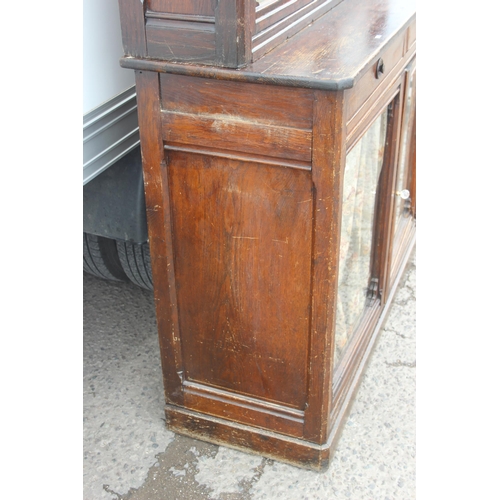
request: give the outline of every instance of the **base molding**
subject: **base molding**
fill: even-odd
[[[303,468],[321,471],[328,469],[331,449],[330,439],[326,444],[321,445],[262,429],[208,415],[205,415],[182,408],[167,404],[165,408],[167,427],[172,431],[184,435],[248,453],[257,454]]]

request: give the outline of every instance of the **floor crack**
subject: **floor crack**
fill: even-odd
[[[399,360],[395,361],[397,362],[389,362],[385,361],[386,365],[396,367],[403,366],[412,368],[416,367],[416,361],[411,362],[407,362]]]

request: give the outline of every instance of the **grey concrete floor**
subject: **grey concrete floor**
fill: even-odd
[[[104,281],[84,274],[84,376],[83,391],[84,441],[83,500],[194,500],[198,499],[229,500],[299,499],[410,500],[415,498],[415,412],[416,260],[414,255],[403,277],[389,316],[367,368],[329,469],[324,473],[311,472],[268,459],[176,435],[165,428],[163,405],[164,399],[152,293],[129,284]]]

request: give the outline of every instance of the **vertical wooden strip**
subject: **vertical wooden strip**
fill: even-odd
[[[377,206],[374,224],[373,261],[371,266],[372,276],[378,277],[378,292],[383,306],[387,300],[390,290],[390,266],[395,223],[393,215],[394,209],[394,198],[401,127],[402,111],[401,92],[398,93],[389,106],[386,146],[384,152],[384,159],[377,190]],[[404,79],[400,78],[400,90]]]
[[[410,182],[411,204],[411,212],[413,217],[416,218],[416,202],[417,194],[416,171],[416,125],[417,127],[416,116],[417,111],[416,104],[416,69],[413,76],[414,80],[414,97],[412,105],[413,105],[413,115],[411,136],[410,143],[409,168],[411,181]]]
[[[136,71],[136,82],[139,125],[141,144],[149,238],[159,339],[166,401],[182,405],[182,391],[183,369],[182,365],[174,268],[168,175],[161,132],[159,76],[157,72],[146,72]]]
[[[334,92],[316,91],[313,116],[313,144],[312,175],[314,195],[311,302],[311,321],[309,363],[309,381],[307,407],[305,413],[304,438],[320,444],[325,443],[328,437],[328,424],[332,395],[332,378],[336,300],[335,292],[337,280],[338,257],[337,253],[340,237],[343,168],[345,161],[345,143],[346,131],[344,121],[344,92]]]
[[[225,67],[236,68],[248,64],[251,60],[251,40],[255,22],[255,3],[251,0],[219,0],[216,10],[216,51],[218,64]]]
[[[145,30],[144,3],[139,0],[119,0],[119,9],[121,22],[122,42],[123,48],[125,55],[140,57],[145,57],[147,54],[147,48]]]

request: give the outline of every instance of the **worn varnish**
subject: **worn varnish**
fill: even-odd
[[[299,1],[293,5],[279,1],[256,8],[254,2],[172,2],[150,0],[138,14],[137,5],[120,0],[126,56],[120,64],[135,69],[154,288],[165,390],[167,426],[176,432],[268,456],[311,469],[326,469],[368,358],[384,320],[415,239],[416,196],[415,67],[416,34],[414,4],[409,0],[345,0],[341,2]],[[360,317],[338,361],[334,363],[337,306],[341,296],[338,287],[346,157],[382,114],[387,120],[380,152],[372,147],[365,153],[379,155],[380,171],[375,181],[374,212],[369,235],[369,281],[360,285],[365,298]],[[272,50],[255,48],[260,35],[279,32],[286,26]],[[178,55],[176,64],[164,57],[167,44]],[[313,24],[295,34],[293,27],[308,19]],[[402,186],[412,194],[403,204],[399,197]]]
[[[119,0],[122,25],[123,44],[126,55],[153,58],[166,61],[189,62],[202,62],[216,66],[232,68],[242,67],[260,58],[341,2],[343,0],[278,0],[261,5],[255,0],[144,0]],[[209,41],[209,32],[214,36]]]
[[[309,316],[311,243],[312,223],[312,186],[310,175],[304,171],[183,153],[171,152],[169,156],[169,178],[173,223],[174,263],[185,375],[188,380],[303,410],[306,394]],[[297,361],[292,365],[287,362],[290,358]]]

